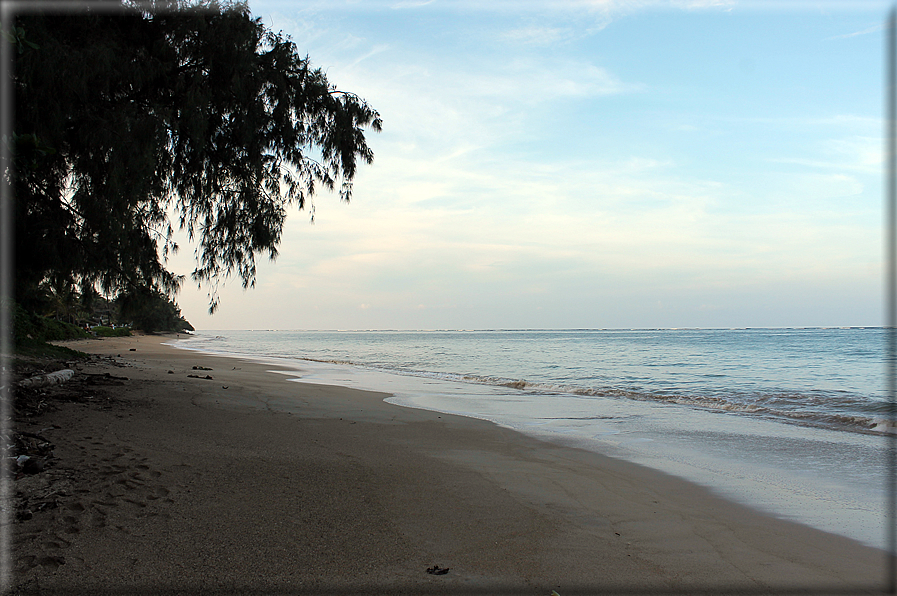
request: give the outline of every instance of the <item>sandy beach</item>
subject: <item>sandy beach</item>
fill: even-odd
[[[885,579],[885,553],[850,540],[762,514],[720,498],[698,486],[628,462],[536,440],[488,422],[383,403],[386,394],[290,381],[302,375],[273,374],[265,364],[186,351],[163,345],[169,337],[137,336],[67,343],[69,347],[105,357],[75,364],[77,378],[94,380],[78,400],[57,400],[45,413],[17,420],[15,429],[46,438],[54,447],[44,472],[19,476],[13,484],[25,509],[13,527],[13,594],[534,594],[725,594],[837,594],[880,593]]]

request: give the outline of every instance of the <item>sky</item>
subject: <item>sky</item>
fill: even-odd
[[[188,277],[177,299],[185,317],[198,329],[454,329],[859,326],[883,324],[883,24],[889,4],[884,2],[742,1],[561,1],[249,0],[250,11],[272,30],[285,32],[336,87],[363,96],[383,117],[383,132],[367,135],[376,159],[358,171],[350,204],[327,192],[316,195],[314,224],[307,210],[290,213],[277,261],[260,260],[256,288],[244,290],[236,278],[220,289],[219,311],[209,316],[207,291],[188,280],[194,266],[192,248],[186,244],[169,266]]]

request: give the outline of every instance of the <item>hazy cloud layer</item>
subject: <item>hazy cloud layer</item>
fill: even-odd
[[[871,25],[881,16],[870,3],[838,8],[834,18],[808,5],[783,11],[730,2],[537,2],[520,7],[438,2],[397,2],[315,5],[257,1],[249,7],[268,24],[289,34],[337,86],[367,98],[384,116],[384,132],[371,138],[376,163],[360,170],[352,205],[325,194],[316,198],[316,224],[301,212],[289,220],[279,261],[261,266],[256,290],[225,287],[219,315],[204,316],[204,292],[186,288],[179,300],[187,317],[200,328],[422,328],[864,325],[881,323],[881,31]],[[191,269],[188,253],[175,262],[185,273]]]

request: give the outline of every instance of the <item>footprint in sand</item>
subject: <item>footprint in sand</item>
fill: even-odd
[[[37,559],[36,564],[54,569],[58,568],[60,566],[65,564],[65,558],[61,556],[45,556]]]

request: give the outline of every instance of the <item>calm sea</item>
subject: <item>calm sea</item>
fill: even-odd
[[[883,352],[885,332],[879,328],[852,328],[844,329],[718,329],[608,330],[386,331],[246,331],[204,332],[184,344],[207,351],[344,364],[392,373],[514,388],[524,393],[549,396],[558,394],[654,401],[775,419],[784,422],[832,427],[855,432],[885,431],[886,413]]]
[[[878,328],[798,328],[790,329],[507,330],[471,331],[204,331],[176,344],[182,348],[265,360],[300,381],[338,384],[393,393],[391,403],[487,419],[531,435],[635,461],[698,482],[725,495],[772,513],[883,547],[887,417],[884,358],[885,330]]]

